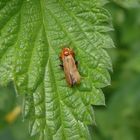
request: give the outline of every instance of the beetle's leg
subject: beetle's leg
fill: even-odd
[[[78,61],[75,61],[76,66],[78,67]]]
[[[62,59],[62,57],[60,55],[59,58],[60,62]]]
[[[58,65],[63,69],[64,68],[63,64]]]

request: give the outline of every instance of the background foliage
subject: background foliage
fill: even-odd
[[[106,98],[106,107],[96,107],[96,126],[90,126],[90,131],[93,136],[94,140],[139,140],[140,134],[139,135],[140,129],[140,108],[139,104],[140,98],[140,89],[139,85],[140,81],[140,64],[139,66],[140,58],[140,48],[139,50],[140,42],[140,8],[137,8],[138,5],[132,7],[132,3],[126,6],[122,3],[123,4],[113,1],[111,3],[107,4],[106,8],[108,9],[112,15],[113,19],[113,24],[115,29],[114,33],[112,33],[117,49],[113,50],[109,52],[112,57],[114,69],[114,71],[112,74],[112,85],[104,89],[105,94]],[[1,88],[0,91],[0,139],[7,140],[31,140],[28,134],[27,126],[28,122],[26,123],[21,123],[23,118],[20,115],[15,122],[11,124],[5,121],[5,115],[17,106],[17,102],[21,103],[20,102],[20,98],[16,98],[15,92],[11,84],[6,88]],[[31,139],[35,140],[35,136]]]
[[[108,5],[107,6],[112,14],[114,27],[115,27],[115,32],[113,33],[114,39],[116,43],[117,49],[111,52],[114,68],[114,72],[112,75],[112,86],[105,88],[107,106],[100,108],[96,108],[96,118],[97,122],[96,130],[94,134],[96,140],[139,140],[140,136],[140,106],[138,105],[140,100],[140,85],[139,87],[140,79],[140,47],[140,8],[137,1],[129,1],[131,2],[130,6],[128,1],[125,6],[125,1],[117,1]],[[134,5],[137,3],[136,7]]]

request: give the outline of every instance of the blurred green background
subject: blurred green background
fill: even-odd
[[[111,73],[112,81],[112,85],[104,89],[103,89],[105,94],[106,100],[106,107],[101,106],[95,107],[94,106],[96,118],[96,126],[91,126],[89,127],[93,140],[140,140],[140,8],[137,0],[130,2],[126,0],[123,1],[119,0],[115,0],[107,4],[106,7],[112,15],[113,25],[115,30],[111,34],[112,37],[115,43],[116,48],[109,50],[109,53],[112,58],[113,66],[114,71]],[[28,122],[24,121],[24,123],[21,115],[18,115],[16,119],[13,123],[9,123],[4,119],[7,114],[12,111],[15,107],[20,105],[19,103],[21,99],[17,97],[12,84],[9,84],[9,87],[0,87],[0,140],[35,140],[34,136],[33,138],[29,137],[28,126]]]

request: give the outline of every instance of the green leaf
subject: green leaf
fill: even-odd
[[[103,2],[95,0],[73,0],[75,1],[67,0],[10,0],[0,1],[0,84],[5,85],[11,81],[13,81],[17,92],[23,96],[24,96],[24,118],[29,118],[30,122],[30,131],[31,135],[40,134],[40,139],[59,140],[57,139],[75,140],[79,139],[84,140],[90,139],[89,133],[87,125],[94,123],[94,113],[91,105],[104,105],[105,103],[104,96],[101,89],[102,88],[110,84],[110,78],[108,70],[112,70],[112,66],[110,58],[105,50],[114,47],[113,42],[107,32],[112,30],[110,15],[103,7]],[[78,68],[82,77],[80,86],[69,87],[66,82],[63,70],[58,66],[60,65],[59,54],[64,45],[69,45],[75,51],[76,59],[79,63]]]
[[[123,7],[128,8],[132,8],[139,7],[140,5],[140,0],[113,0],[113,1]]]

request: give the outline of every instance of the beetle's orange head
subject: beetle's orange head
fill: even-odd
[[[61,52],[60,57],[62,59],[66,56],[72,55],[74,58],[74,53],[72,49],[68,48],[63,48]]]

